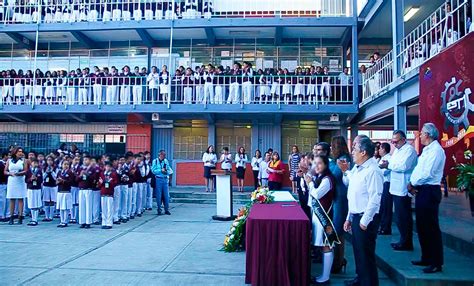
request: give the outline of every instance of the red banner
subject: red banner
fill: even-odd
[[[445,170],[446,174],[452,174],[451,170],[457,163],[466,162],[464,155],[465,150],[474,150],[474,98],[473,94],[474,90],[474,33],[471,33],[457,43],[444,50],[421,66],[419,75],[420,91],[419,103],[420,109],[419,125],[421,129],[424,123],[431,122],[435,124],[440,132],[441,142],[446,154],[446,163]]]

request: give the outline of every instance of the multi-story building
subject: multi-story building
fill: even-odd
[[[360,129],[408,128],[416,126],[417,65],[424,60],[413,54],[418,46],[431,40],[431,26],[429,22],[436,14],[440,23],[447,20],[442,0],[426,1],[328,0],[261,1],[243,0],[164,1],[160,0],[124,1],[63,0],[55,2],[4,2],[0,17],[0,69],[55,71],[101,67],[145,67],[148,73],[153,66],[168,65],[169,80],[148,81],[146,76],[105,80],[99,89],[94,90],[95,81],[65,80],[65,86],[39,73],[33,75],[30,81],[20,81],[24,92],[20,101],[7,95],[14,93],[18,82],[5,76],[2,80],[2,104],[0,114],[0,147],[16,144],[39,151],[50,152],[62,143],[74,143],[82,150],[95,154],[150,150],[155,154],[160,149],[166,150],[178,174],[173,179],[175,185],[201,185],[201,155],[208,145],[215,145],[218,150],[226,146],[234,153],[239,146],[244,146],[248,153],[272,148],[287,158],[292,145],[298,145],[302,151],[310,151],[315,142]],[[215,76],[206,85],[206,73],[195,76],[192,85],[182,77],[175,77],[175,70],[181,66],[193,68],[209,64],[222,67],[223,73]],[[467,15],[471,13],[468,1],[451,0],[460,39],[466,34]],[[226,68],[232,69],[234,62],[251,64],[254,75],[226,73]],[[312,75],[294,74],[298,67],[306,68],[327,67],[329,73]],[[154,98],[152,89],[159,84],[170,92],[168,96]],[[384,57],[370,66],[369,58],[376,50]],[[409,9],[419,11],[404,24],[403,19]],[[31,88],[32,98],[41,94],[41,100],[27,100],[26,87]],[[364,75],[358,71],[361,64],[370,68]],[[278,68],[288,69],[288,75],[276,73]],[[269,70],[272,75],[256,75],[260,69],[264,72]],[[59,98],[60,91],[73,97]],[[212,94],[221,96],[219,100],[212,100]],[[107,97],[110,90],[114,94],[111,100]],[[97,90],[101,93],[99,100],[95,94]]]

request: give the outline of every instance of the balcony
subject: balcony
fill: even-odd
[[[467,0],[451,0],[448,8],[446,3],[442,5],[437,9],[416,28],[404,37],[397,45],[396,50],[392,50],[370,67],[363,76],[363,93],[361,106],[366,104],[383,95],[404,81],[418,75],[419,67],[428,60],[459,40],[470,32],[468,25],[471,11]],[[394,74],[394,65],[398,65],[399,75]]]

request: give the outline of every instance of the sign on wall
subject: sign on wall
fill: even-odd
[[[464,151],[474,149],[474,97],[472,93],[474,92],[474,47],[474,33],[471,33],[463,39],[436,56],[421,66],[419,75],[420,89],[420,128],[427,122],[431,122],[435,124],[440,132],[440,142],[446,154],[446,158],[445,173],[452,173],[452,167],[461,162],[465,162],[464,155]]]

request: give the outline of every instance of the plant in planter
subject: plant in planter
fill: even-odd
[[[472,151],[468,150],[464,152],[465,159],[470,163],[462,163],[458,164],[455,168],[459,173],[456,180],[457,187],[460,191],[464,191],[466,195],[470,202],[471,215],[474,217],[474,165],[472,165]]]

